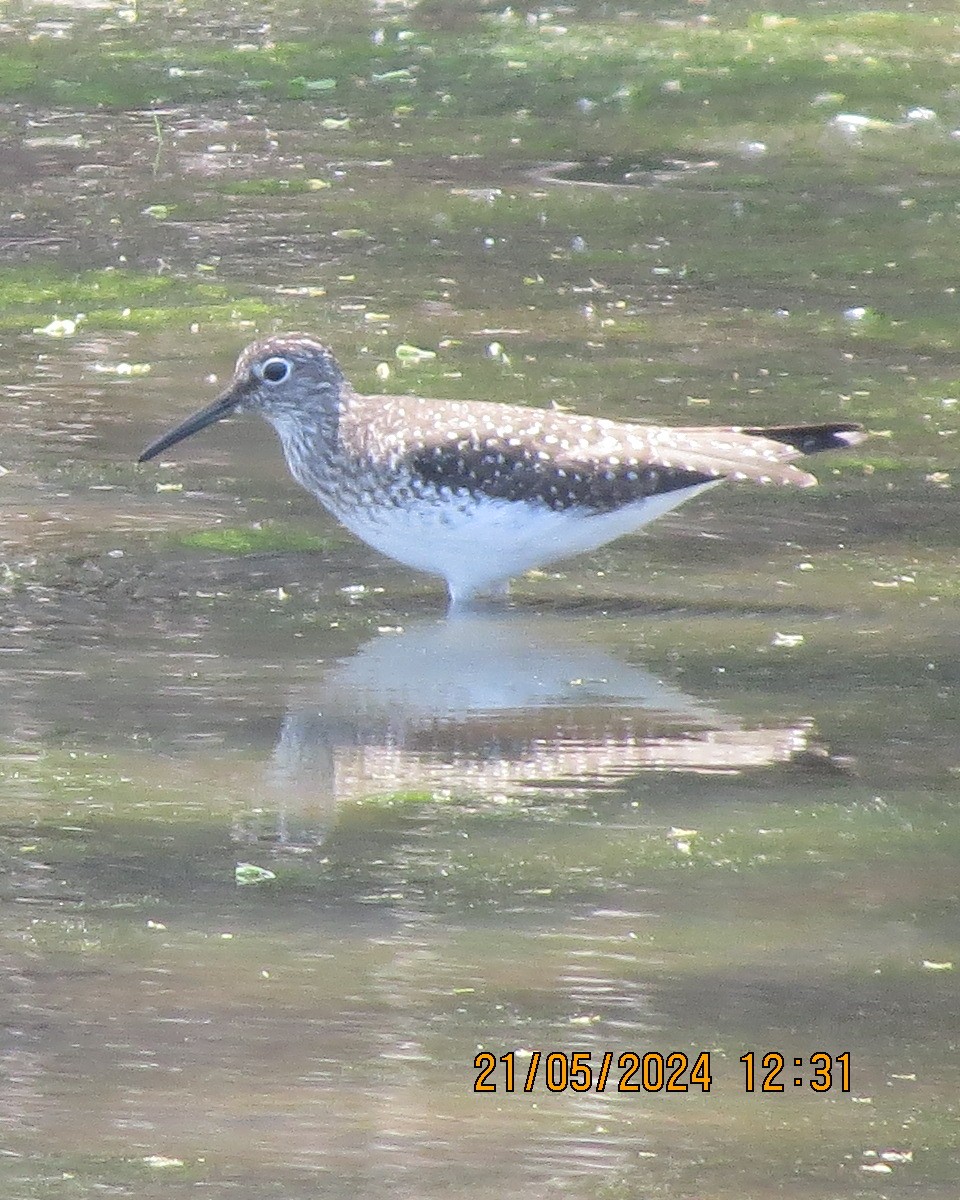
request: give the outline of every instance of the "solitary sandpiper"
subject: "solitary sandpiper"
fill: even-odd
[[[864,437],[860,426],[847,422],[771,427],[670,427],[634,424],[493,402],[436,400],[411,396],[365,396],[353,390],[329,349],[307,334],[270,336],[247,347],[239,356],[231,383],[218,399],[151,443],[138,458],[141,464],[207,426],[238,411],[257,410],[277,430],[291,475],[354,534],[389,557],[446,580],[452,607],[462,606],[478,595],[504,594],[512,576],[596,548],[642,526],[725,479],[807,487],[817,480],[792,462],[800,456],[856,444]]]

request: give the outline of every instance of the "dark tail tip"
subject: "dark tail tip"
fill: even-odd
[[[866,435],[862,426],[856,423],[845,423],[836,422],[824,424],[742,428],[744,434],[771,439],[793,447],[803,454],[812,454],[830,450],[849,448],[863,441]]]

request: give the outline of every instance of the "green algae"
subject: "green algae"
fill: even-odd
[[[265,523],[260,525],[240,528],[215,528],[197,531],[181,535],[171,540],[176,544],[192,550],[216,551],[233,555],[322,551],[329,548],[330,540],[311,534],[304,530],[281,526],[274,523]]]
[[[230,40],[229,28],[211,38],[203,8],[194,17],[196,36],[170,46],[163,19],[145,12],[134,26],[106,28],[97,39],[82,37],[83,22],[74,38],[27,40],[28,27],[0,52],[0,97],[34,102],[128,109],[258,97],[300,102],[323,115],[353,115],[377,122],[390,108],[402,122],[448,122],[468,117],[542,123],[540,134],[547,139],[559,113],[580,120],[582,141],[629,144],[623,122],[645,121],[645,142],[664,145],[694,121],[701,129],[746,122],[772,130],[811,128],[823,118],[817,96],[837,97],[836,103],[895,123],[908,105],[933,91],[948,92],[952,84],[953,28],[935,12],[841,12],[776,16],[742,8],[669,22],[639,10],[618,21],[592,14],[528,22],[518,13],[472,14],[453,32],[426,10],[386,20],[380,40],[371,39],[372,23],[350,10],[324,21],[322,36],[311,39]]]
[[[0,268],[0,328],[23,331],[43,329],[55,314],[75,319],[79,330],[145,330],[186,327],[193,323],[229,325],[265,317],[275,312],[275,306],[242,294],[233,296],[227,286],[214,282],[120,269],[61,271],[43,265],[27,268]]]
[[[330,187],[326,181],[317,179],[297,178],[256,178],[258,179],[235,180],[224,183],[221,189],[224,194],[236,196],[267,196],[310,193]]]

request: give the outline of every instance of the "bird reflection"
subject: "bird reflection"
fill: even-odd
[[[383,632],[316,682],[292,692],[268,775],[281,812],[279,841],[300,840],[293,826],[313,828],[313,842],[332,821],[338,805],[397,792],[460,793],[478,800],[541,796],[566,800],[620,787],[639,772],[733,774],[789,761],[807,748],[811,729],[805,723],[752,729],[588,639],[582,621],[514,613],[472,613],[450,620],[421,622],[402,630]]]

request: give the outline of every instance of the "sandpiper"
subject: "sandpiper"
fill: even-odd
[[[593,549],[637,529],[725,479],[807,487],[817,480],[793,463],[799,456],[857,444],[864,435],[859,425],[845,422],[771,427],[673,427],[633,424],[493,402],[437,400],[412,396],[361,396],[347,381],[331,351],[310,335],[292,332],[255,341],[240,354],[231,383],[218,399],[151,443],[138,458],[143,463],[196,432],[239,411],[257,411],[277,430],[291,475],[354,534],[378,550],[410,567],[445,578],[454,609],[481,595],[503,595],[514,575]]]

